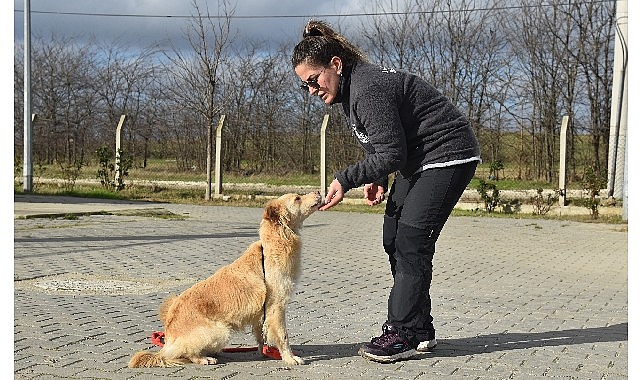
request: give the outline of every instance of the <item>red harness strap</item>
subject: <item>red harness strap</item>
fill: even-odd
[[[263,355],[267,357],[278,360],[282,359],[278,349],[274,347],[266,345],[263,345],[262,350]],[[164,332],[153,332],[151,335],[151,339],[153,344],[160,347],[164,346]],[[222,350],[224,352],[251,352],[256,351],[259,347],[229,347]]]
[[[164,333],[162,332],[152,332],[151,336],[151,340],[154,345],[162,347],[164,346]]]

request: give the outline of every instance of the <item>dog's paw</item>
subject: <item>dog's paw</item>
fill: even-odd
[[[217,359],[212,357],[206,357],[207,363],[205,364],[209,365],[213,365],[217,364]]]
[[[190,358],[191,361],[196,364],[207,365],[213,365],[217,364],[217,359],[212,357],[193,357],[195,358]]]
[[[291,357],[287,358],[283,358],[283,361],[289,366],[301,365],[305,364],[305,361],[301,358],[298,356],[292,355]]]

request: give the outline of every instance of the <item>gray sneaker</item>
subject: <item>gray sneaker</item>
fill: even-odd
[[[429,352],[433,350],[437,345],[437,340],[435,339],[430,339],[432,340],[428,340],[420,342],[416,349],[416,351],[423,352]]]

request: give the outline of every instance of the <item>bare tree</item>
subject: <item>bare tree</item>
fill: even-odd
[[[557,138],[561,117],[567,113],[575,123],[582,118],[589,120],[594,131],[601,130],[593,135],[594,159],[597,165],[600,159],[599,141],[603,141],[603,130],[607,131],[607,119],[609,114],[602,111],[608,107],[609,91],[608,80],[611,64],[611,47],[610,42],[613,18],[612,4],[583,4],[555,1],[535,6],[523,0],[519,16],[510,18],[512,28],[522,33],[513,33],[510,43],[520,70],[524,73],[523,93],[527,98],[531,125],[530,136],[532,144],[532,165],[534,177],[551,181],[555,179],[555,170],[557,159]],[[572,169],[576,172],[575,138],[579,133],[576,124],[572,124],[569,156]],[[582,111],[582,104],[590,103],[589,112]]]
[[[154,88],[155,81],[154,76],[158,69],[152,58],[158,52],[154,46],[137,53],[133,53],[117,43],[99,45],[96,56],[101,58],[94,63],[95,78],[94,83],[95,92],[98,96],[98,107],[102,120],[104,141],[110,144],[114,141],[115,129],[121,116],[126,113],[127,117],[124,132],[124,151],[128,157],[134,159],[138,153],[136,145],[139,138],[143,140],[142,159],[144,167],[147,159],[146,136],[150,133],[149,129],[140,119],[147,102],[151,99],[150,93]]]
[[[386,7],[388,2],[384,0],[366,3],[365,11],[389,13],[382,16],[364,18],[361,24],[361,36],[364,40],[370,54],[370,60],[384,66],[389,66],[410,71],[421,70],[420,62],[417,62],[417,55],[418,51],[415,46],[417,42],[417,30],[420,26],[420,20],[416,13],[424,5],[415,3],[393,1],[389,3],[391,8]]]
[[[274,65],[270,56],[262,53],[259,49],[260,44],[248,41],[237,49],[228,59],[226,63],[228,69],[223,73],[224,79],[224,103],[225,111],[228,116],[228,124],[233,125],[227,132],[225,142],[225,162],[228,169],[250,173],[262,170],[262,162],[252,148],[261,149],[263,137],[260,126],[262,122],[259,116],[261,105],[267,101],[264,90],[268,87],[267,83]],[[247,167],[247,163],[251,163],[251,167]]]
[[[207,151],[207,183],[211,185],[211,159],[213,151],[212,144],[213,131],[220,114],[220,103],[217,99],[220,73],[220,64],[223,60],[226,49],[232,41],[231,28],[231,17],[236,9],[226,0],[218,1],[216,14],[212,14],[206,1],[202,9],[198,0],[192,0],[194,12],[185,34],[191,50],[186,52],[173,48],[173,55],[167,55],[168,61],[167,67],[169,84],[168,88],[177,105],[185,107],[196,113],[205,122],[207,133],[207,139],[204,144]],[[212,186],[207,186],[206,199],[210,198]]]
[[[549,25],[557,25],[559,18],[558,8],[540,5],[535,7],[529,5],[526,0],[521,0],[521,9],[522,17],[514,18],[508,18],[512,23],[511,46],[515,62],[519,64],[524,76],[520,84],[524,89],[523,94],[529,94],[530,100],[526,111],[530,113],[530,133],[532,148],[532,161],[535,179],[542,178],[548,181],[552,181],[556,150],[555,145],[557,138],[562,80],[562,59],[559,55],[559,42],[549,29]]]
[[[73,39],[53,36],[50,41],[45,42],[39,38],[32,46],[32,109],[38,116],[39,121],[33,128],[33,142],[34,161],[68,163],[81,166],[85,161],[85,145],[92,136],[92,130],[95,94],[91,85],[92,79],[93,52],[89,47],[76,44]]]
[[[585,85],[586,102],[589,109],[589,120],[587,127],[577,133],[587,133],[591,136],[592,156],[592,163],[596,170],[603,170],[607,157],[607,145],[609,141],[609,130],[610,102],[612,81],[613,43],[616,10],[612,3],[577,3],[572,7],[570,16],[579,29],[577,38],[581,48],[576,50],[570,50],[568,53],[574,56],[580,67]]]

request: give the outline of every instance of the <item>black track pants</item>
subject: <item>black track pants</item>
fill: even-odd
[[[388,323],[396,327],[399,332],[415,346],[421,341],[433,339],[435,335],[431,310],[430,286],[432,278],[432,263],[437,239],[452,210],[473,176],[477,165],[477,161],[469,163],[441,168],[428,169],[408,179],[398,175],[391,188],[387,203],[383,226],[383,246],[389,257],[394,282],[388,301]]]

